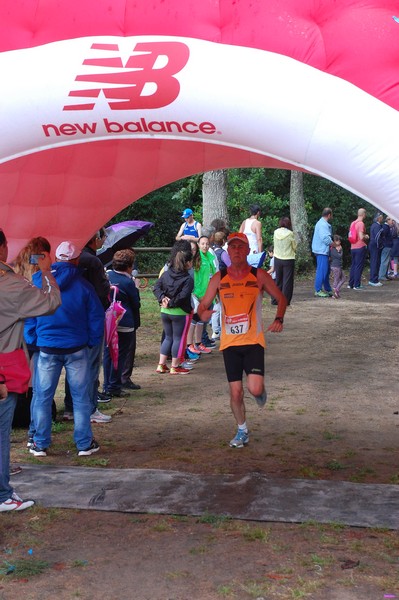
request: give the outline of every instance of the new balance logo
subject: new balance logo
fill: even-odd
[[[83,65],[95,67],[92,74],[78,75],[74,81],[88,84],[77,90],[72,90],[68,97],[80,99],[80,102],[65,105],[63,110],[70,111],[93,110],[97,99],[102,91],[107,101],[111,110],[157,109],[173,102],[178,96],[180,89],[180,84],[175,75],[181,71],[188,62],[189,54],[189,48],[181,42],[145,42],[137,43],[124,64],[118,44],[93,44],[91,49],[99,52],[99,57],[84,60]],[[97,72],[100,67],[102,72]]]

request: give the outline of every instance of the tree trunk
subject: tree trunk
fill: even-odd
[[[227,170],[223,169],[224,170],[216,170],[207,172],[203,174],[203,183],[202,187],[203,201],[203,225],[207,228],[214,219],[222,219],[228,222],[227,201]]]
[[[313,264],[312,257],[310,252],[308,215],[305,206],[305,202],[303,190],[303,173],[299,171],[291,171],[290,190],[290,212],[293,228],[298,244],[296,254],[296,269],[299,271],[307,271]]]

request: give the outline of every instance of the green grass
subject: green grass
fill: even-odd
[[[14,579],[25,579],[39,575],[49,568],[49,563],[45,561],[32,559],[33,558],[23,558],[11,561],[3,561],[0,565],[0,580],[5,578],[9,579],[10,577]]]

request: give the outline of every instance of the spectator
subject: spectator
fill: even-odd
[[[287,305],[290,305],[293,293],[295,269],[295,255],[297,244],[292,228],[291,220],[287,217],[282,217],[279,222],[279,226],[274,233],[274,269],[276,276],[276,284],[285,296],[287,300]]]
[[[132,278],[132,273],[134,265],[135,255],[132,249],[126,249],[115,252],[112,263],[112,270],[107,271],[110,282],[112,286],[116,286],[118,291],[116,297],[126,311],[118,325],[118,338],[119,352],[118,365],[117,370],[113,367],[109,350],[107,346],[105,347],[103,364],[104,378],[104,392],[108,393],[116,397],[125,397],[129,394],[128,390],[124,390],[122,386],[122,372],[127,358],[136,342],[136,333],[137,329],[140,325],[140,297],[136,286]]]
[[[398,223],[394,220],[392,220],[391,231],[392,236],[393,244],[390,255],[392,268],[392,272],[390,274],[393,278],[397,278],[398,276],[399,249],[399,227]]]
[[[315,227],[312,242],[312,251],[316,259],[316,270],[314,286],[315,292],[315,296],[324,298],[334,296],[329,281],[330,270],[329,259],[329,251],[332,240],[332,228],[330,222],[332,218],[332,210],[327,207],[322,210],[322,215]]]
[[[260,206],[256,204],[250,206],[250,217],[244,220],[241,225],[239,231],[247,236],[248,241],[250,249],[250,253],[261,253],[263,249],[262,235],[262,231],[261,224],[259,220],[261,213]]]
[[[28,390],[27,398],[23,398],[21,402],[19,397],[17,405],[16,414],[21,405],[29,405],[30,417],[30,421],[28,429],[28,436],[27,447],[30,448],[33,443],[34,426],[33,419],[33,407],[37,393],[35,383],[37,362],[40,350],[37,345],[36,322],[36,318],[29,318],[25,320],[24,329],[24,336],[29,356],[32,374],[31,385]],[[23,276],[31,282],[34,274],[40,270],[39,265],[34,263],[34,256],[42,255],[48,260],[48,264],[51,265],[51,247],[49,241],[43,237],[37,237],[31,239],[20,251],[15,260],[15,272]],[[55,421],[56,415],[56,406],[53,399],[52,406],[52,417]]]
[[[341,242],[342,238],[338,235],[333,235],[333,243],[330,248],[330,258],[331,268],[333,275],[333,286],[334,298],[340,298],[340,291],[342,286],[346,279],[345,275],[343,271],[343,250]]]
[[[198,243],[199,251],[196,255],[193,255],[194,285],[193,295],[194,309],[194,314],[187,338],[188,352],[189,358],[193,354],[211,353],[212,349],[206,347],[202,342],[202,335],[204,327],[204,323],[200,318],[196,310],[200,301],[205,294],[210,279],[217,269],[216,268],[213,255],[209,251],[209,239],[205,236],[201,236]]]
[[[79,267],[83,276],[93,287],[105,311],[109,304],[110,283],[105,273],[103,264],[95,252],[100,249],[106,238],[106,234],[103,227],[88,241],[83,249],[79,259]],[[98,410],[98,402],[109,402],[112,397],[108,394],[104,394],[98,390],[99,382],[99,375],[101,366],[104,343],[104,335],[99,344],[88,349],[91,385],[90,390],[90,399],[92,407],[91,418],[91,423],[107,423],[112,420],[110,416],[104,414]],[[66,378],[65,385],[65,397],[64,402],[65,408],[63,420],[73,420],[73,404],[68,382]]]
[[[383,247],[381,238],[383,230],[382,224],[383,220],[383,214],[380,212],[376,212],[370,230],[370,234],[368,247],[370,258],[370,272],[368,285],[378,287],[383,285],[378,279],[381,260],[382,247]]]
[[[392,279],[388,274],[388,270],[390,258],[391,250],[393,246],[393,241],[391,228],[393,220],[392,218],[387,216],[382,226],[381,243],[382,241],[381,261],[379,271],[379,281],[388,281]]]
[[[183,212],[181,216],[185,221],[181,226],[177,235],[176,238],[177,241],[183,240],[192,241],[198,241],[202,234],[202,227],[200,222],[194,220],[193,212],[191,208],[186,208]]]
[[[62,303],[54,315],[36,318],[37,345],[40,349],[36,373],[36,385],[37,395],[33,407],[33,416],[34,428],[33,443],[28,451],[37,457],[45,457],[51,442],[51,405],[59,380],[62,369],[64,366],[72,397],[74,417],[74,439],[79,456],[88,456],[99,450],[99,445],[93,437],[90,418],[92,411],[90,396],[91,382],[89,360],[89,349],[101,343],[104,327],[104,310],[92,286],[82,276],[78,267],[81,252],[71,241],[64,241],[56,249],[56,262],[52,266],[55,278],[60,287]],[[33,274],[33,282],[38,288],[42,284],[37,274]]]
[[[174,374],[187,374],[191,371],[180,364],[184,358],[186,343],[186,335],[191,319],[191,296],[194,285],[193,279],[188,272],[192,265],[192,253],[190,248],[181,248],[181,242],[177,242],[172,250],[167,269],[163,273],[154,286],[154,293],[161,307],[161,316],[164,334],[161,344],[159,362],[156,371],[161,374],[167,373]],[[172,357],[171,369],[167,367],[167,360],[170,353]]]
[[[223,247],[226,244],[227,238],[226,234],[222,231],[217,231],[214,236],[214,243],[213,248],[218,264],[218,270],[223,270],[232,264],[230,258]],[[221,307],[218,294],[217,293],[215,300],[212,317],[211,316],[212,338],[214,340],[220,339],[220,332],[221,326],[220,321]]]
[[[14,273],[11,267],[6,264],[8,253],[7,239],[4,233],[0,228],[0,383],[0,512],[21,511],[34,505],[34,500],[22,500],[14,491],[10,483],[10,438],[13,416],[17,399],[17,393],[28,390],[29,369],[26,357],[24,366],[27,373],[27,378],[11,381],[6,366],[11,354],[22,348],[24,323],[25,318],[54,313],[61,303],[60,291],[56,282],[50,271],[51,262],[48,256],[40,257],[37,262],[41,272],[42,285],[40,290],[33,286],[23,277]],[[20,358],[24,360],[24,355],[19,351]]]
[[[363,220],[366,218],[366,211],[364,208],[360,208],[357,213],[358,215],[356,220],[351,225],[356,234],[355,241],[351,240],[351,265],[349,277],[349,283],[348,287],[357,290],[362,290],[363,286],[361,280],[365,262],[367,250],[367,244],[369,237],[366,233],[366,228]]]
[[[267,250],[269,259],[269,268],[267,272],[272,278],[274,280],[276,279],[276,275],[274,267],[274,249],[273,245],[270,245]]]

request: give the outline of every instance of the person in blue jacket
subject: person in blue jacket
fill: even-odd
[[[329,280],[330,273],[329,254],[330,245],[332,244],[332,228],[330,222],[332,218],[332,210],[328,207],[323,209],[321,218],[316,224],[312,241],[312,251],[316,258],[316,270],[314,286],[315,290],[315,296],[322,297],[330,297],[334,295]]]
[[[117,328],[118,336],[118,365],[116,369],[113,366],[108,346],[105,346],[103,360],[104,388],[104,392],[116,397],[123,397],[129,395],[128,391],[123,389],[122,378],[122,373],[128,356],[136,342],[136,331],[140,325],[140,298],[138,290],[132,278],[132,273],[134,265],[135,255],[132,249],[125,249],[115,252],[112,263],[112,269],[107,271],[107,273],[111,286],[117,286],[117,291],[116,300],[121,302],[126,311],[119,323]]]
[[[29,450],[35,457],[43,457],[47,455],[47,450],[51,443],[52,403],[62,369],[64,366],[72,397],[74,416],[74,439],[79,456],[87,456],[99,450],[99,445],[93,437],[90,418],[92,410],[89,389],[91,383],[89,365],[89,349],[101,343],[104,329],[104,310],[92,285],[83,278],[78,267],[81,252],[72,242],[64,241],[56,249],[56,262],[52,266],[52,272],[61,292],[61,306],[53,315],[36,318],[36,343],[40,350],[36,370],[36,397],[33,403],[32,412],[34,429],[33,442]],[[41,284],[40,273],[35,273],[32,278],[33,284],[40,288]]]

